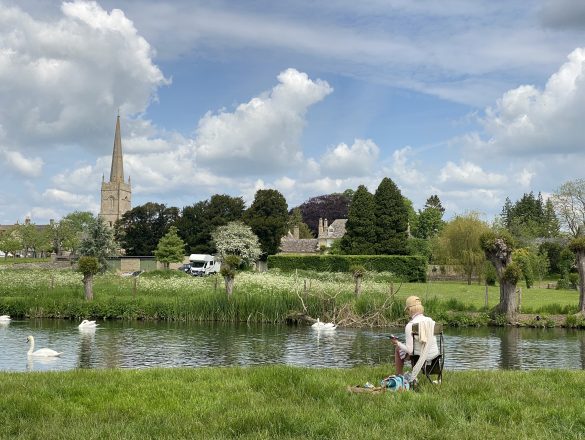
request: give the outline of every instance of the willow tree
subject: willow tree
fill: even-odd
[[[481,247],[485,253],[486,258],[494,265],[500,285],[500,301],[493,310],[499,314],[505,314],[508,320],[511,322],[517,313],[518,309],[516,294],[516,286],[518,281],[522,275],[522,271],[520,267],[517,263],[512,262],[512,253],[514,249],[514,241],[510,234],[506,231],[500,231],[498,232],[490,231],[481,235],[480,240]]]
[[[458,216],[446,224],[443,228],[438,238],[438,247],[436,251],[439,259],[451,264],[459,265],[466,276],[468,284],[471,284],[472,278],[474,274],[479,274],[485,260],[484,252],[481,247],[480,242],[481,235],[489,231],[488,225],[480,219],[478,214],[474,212]]]

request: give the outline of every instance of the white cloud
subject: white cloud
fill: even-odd
[[[469,138],[471,148],[483,151],[488,149],[492,152],[506,155],[565,154],[583,152],[583,123],[582,116],[585,112],[585,48],[576,48],[568,57],[568,61],[559,68],[548,80],[543,90],[531,85],[524,85],[508,91],[498,100],[495,108],[488,108],[482,121],[486,135],[483,139],[477,136]]]
[[[49,188],[43,192],[42,196],[46,201],[60,205],[64,207],[82,210],[88,210],[93,212],[97,212],[99,208],[93,196],[83,195],[57,189],[53,188]]]
[[[321,170],[332,177],[345,177],[364,176],[370,174],[375,166],[379,156],[379,147],[370,139],[355,139],[351,147],[344,143],[340,143],[336,147],[328,149],[321,159]]]
[[[207,113],[199,122],[196,139],[197,163],[219,174],[238,175],[253,175],[259,172],[276,174],[302,162],[300,139],[305,123],[305,114],[310,106],[320,101],[333,90],[325,81],[309,79],[307,74],[293,69],[287,69],[278,75],[279,84],[269,92],[256,97],[246,103],[239,105],[234,112]]]
[[[535,172],[527,170],[526,168],[523,168],[521,172],[516,176],[516,181],[521,187],[526,188],[530,188],[533,177],[535,176]]]
[[[423,184],[426,180],[425,176],[409,163],[408,158],[412,153],[412,148],[408,146],[401,149],[394,151],[393,156],[392,172],[397,181],[404,184],[412,186],[416,185],[419,186]]]
[[[463,161],[458,165],[450,161],[448,161],[446,165],[440,170],[439,181],[442,183],[449,183],[458,185],[462,184],[477,187],[497,187],[503,185],[508,180],[505,176],[493,173],[486,172],[479,166],[470,162]]]
[[[25,176],[30,177],[37,177],[41,174],[44,162],[40,157],[28,158],[19,152],[0,149],[0,154],[4,157],[6,164]]]
[[[0,102],[11,103],[10,111],[0,111],[0,125],[4,130],[7,144],[45,148],[53,143],[64,144],[81,142],[85,145],[101,145],[103,133],[110,133],[112,116],[119,106],[124,114],[143,112],[151,101],[158,86],[168,83],[160,70],[152,61],[153,51],[145,39],[138,35],[133,23],[119,10],[115,9],[107,13],[96,2],[76,1],[63,3],[59,20],[38,20],[17,7],[0,7]]]

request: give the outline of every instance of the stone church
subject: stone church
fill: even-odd
[[[101,195],[101,206],[99,216],[111,227],[121,218],[123,214],[131,209],[131,189],[130,176],[127,183],[124,181],[123,160],[120,126],[120,117],[118,114],[116,124],[110,178],[107,183],[102,176]]]

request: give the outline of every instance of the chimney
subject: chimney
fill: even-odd
[[[299,238],[300,233],[299,232],[299,227],[297,224],[293,229],[293,238],[298,240]]]
[[[323,228],[324,234],[328,235],[328,220],[326,219],[324,219],[324,223]]]
[[[319,218],[318,231],[318,237],[322,236],[323,234],[323,219],[321,218]]]

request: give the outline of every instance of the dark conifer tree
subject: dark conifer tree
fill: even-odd
[[[399,189],[391,179],[386,177],[380,183],[374,195],[376,222],[376,254],[401,255],[408,255],[407,243],[408,237],[408,212],[404,203],[403,197]]]
[[[367,189],[364,185],[360,185],[354,193],[348,214],[348,220],[346,224],[346,232],[341,241],[341,249],[345,254],[362,255],[370,255],[375,254],[376,233],[374,197]]]
[[[268,255],[274,255],[279,251],[281,238],[287,233],[288,213],[288,206],[284,197],[279,191],[271,189],[257,191],[253,202],[249,209],[244,213],[244,221],[249,226],[259,239],[263,253],[261,259],[265,260]]]

